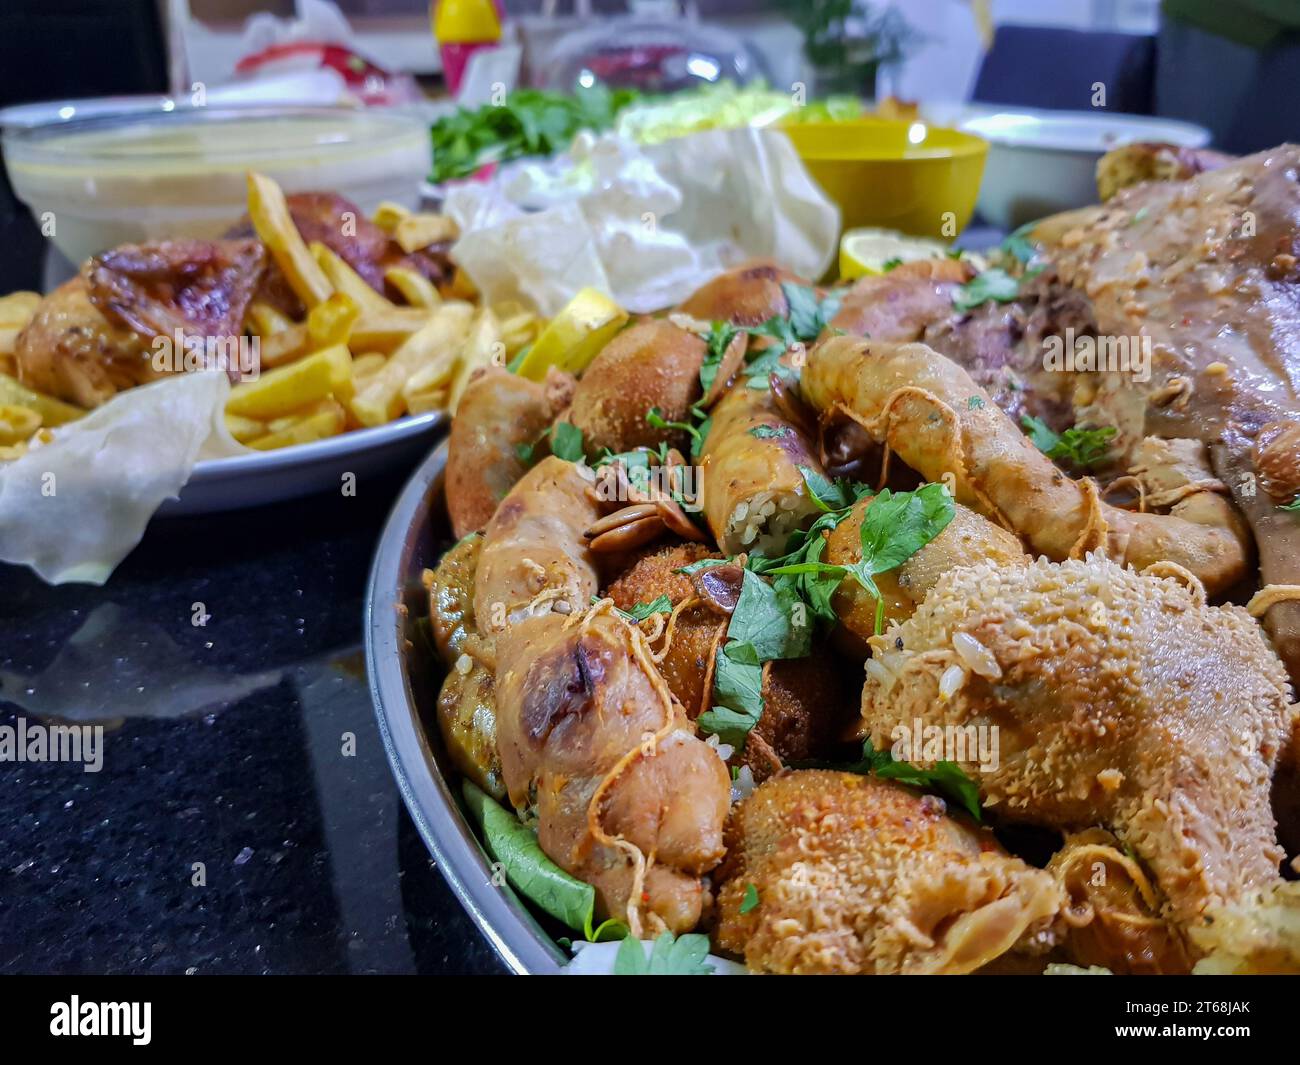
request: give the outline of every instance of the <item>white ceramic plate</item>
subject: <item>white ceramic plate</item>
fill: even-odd
[[[253,453],[197,463],[178,499],[164,501],[155,516],[164,517],[215,513],[304,497],[319,492],[343,490],[345,476],[353,474],[360,488],[364,478],[412,462],[428,452],[448,420],[445,412],[431,412],[403,418],[382,426],[348,432],[335,437],[275,451]]]
[[[1103,153],[1123,144],[1137,142],[1161,142],[1194,148],[1207,146],[1211,134],[1203,127],[1175,120],[1104,112],[1085,112],[995,108],[973,105],[944,112],[928,107],[926,116],[985,138],[991,144],[980,192],[977,211],[991,224],[1006,229],[1057,212],[1096,203],[1095,167]]]

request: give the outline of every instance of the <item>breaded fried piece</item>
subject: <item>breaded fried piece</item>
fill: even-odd
[[[734,810],[727,831],[727,857],[720,871],[716,941],[720,948],[740,954],[753,971],[788,974],[957,974],[970,972],[1013,949],[1041,950],[1051,946],[1051,926],[1063,898],[1052,877],[1005,853],[990,835],[967,827],[947,815],[942,801],[877,778],[841,772],[807,770],[782,774],[764,784]],[[751,885],[758,903],[742,915],[741,908]]]
[[[772,752],[783,765],[834,756],[838,752],[854,719],[854,696],[844,679],[847,673],[857,679],[857,669],[842,670],[826,660],[830,649],[820,644],[809,658],[776,661],[767,668],[763,687],[764,711],[755,731],[761,742],[747,744],[741,762],[750,766],[759,781],[773,772]],[[702,604],[682,611],[673,626],[671,645],[658,667],[673,694],[693,719],[710,706],[712,658],[725,641],[727,617]],[[674,605],[695,594],[689,577],[676,571],[700,559],[720,556],[699,544],[686,543],[644,551],[604,592],[624,611],[665,594]]]
[[[1003,817],[1067,830],[1104,826],[1135,853],[1163,896],[1160,915],[1183,927],[1276,882],[1283,853],[1276,840],[1268,790],[1291,721],[1289,685],[1282,664],[1255,621],[1240,606],[1208,607],[1200,587],[1182,577],[1143,575],[1096,556],[1057,564],[1040,559],[1023,568],[988,562],[955,570],[941,578],[910,620],[875,638],[861,706],[866,732],[879,750],[897,725],[998,725],[999,766],[980,775],[981,791]]]
[[[789,305],[782,286],[783,282],[806,287],[809,282],[769,261],[764,260],[741,265],[718,276],[693,293],[679,308],[681,312],[705,321],[726,321],[739,326],[757,326],[776,316],[786,317],[789,313]]]

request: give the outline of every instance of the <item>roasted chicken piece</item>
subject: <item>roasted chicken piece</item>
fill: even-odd
[[[35,390],[89,409],[103,404],[120,391],[161,377],[151,366],[149,345],[145,338],[108,320],[89,298],[86,280],[79,276],[58,287],[42,300],[33,318],[19,334],[15,343],[15,364],[19,380]]]
[[[943,801],[876,778],[840,772],[809,770],[780,774],[762,785],[734,811],[727,831],[727,857],[719,871],[717,943],[722,949],[743,955],[751,971],[787,974],[958,974],[971,972],[1011,951],[1041,952],[1053,945],[1053,924],[1063,898],[1052,877],[1005,853],[989,833],[976,831],[946,814]]]
[[[182,369],[184,352],[177,352],[171,366],[156,367],[152,358],[154,337],[192,337],[227,342],[242,335],[244,311],[264,269],[265,252],[257,241],[178,240],[139,245],[124,245],[87,261],[79,278],[67,282],[41,301],[35,316],[15,341],[16,367],[21,380],[35,389],[85,407],[99,406],[118,392]],[[238,374],[238,365],[227,367]]]
[[[1149,872],[1160,895],[1160,915],[1184,930],[1220,906],[1234,904],[1277,881],[1283,853],[1276,839],[1268,792],[1281,745],[1291,730],[1290,689],[1281,663],[1253,619],[1240,606],[1210,607],[1200,586],[1185,573],[1143,575],[1096,556],[1057,564],[1041,558],[1024,568],[985,562],[945,574],[910,619],[875,639],[862,696],[863,728],[877,748],[889,745],[893,728],[919,720],[924,726],[998,728],[999,765],[983,773],[970,761],[988,806],[1004,819],[1026,821],[1070,831],[1099,826],[1109,829]]]
[[[90,259],[83,269],[90,299],[107,317],[146,338],[182,336],[225,338],[242,336],[245,311],[260,280],[267,258],[264,247],[256,240],[222,241],[181,240],[139,245],[123,245]]]

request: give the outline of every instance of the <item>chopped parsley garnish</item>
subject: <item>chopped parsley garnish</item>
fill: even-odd
[[[746,883],[744,891],[742,901],[739,908],[739,913],[743,915],[747,914],[759,906],[760,900],[758,891],[756,887],[753,883]]]
[[[567,461],[574,462],[582,462],[585,456],[582,431],[576,426],[568,422],[556,422],[550,432],[550,442],[552,454]]]
[[[646,415],[646,421],[654,428],[685,431],[690,436],[692,441],[690,451],[692,460],[698,459],[701,455],[704,442],[707,437],[711,424],[711,418],[703,411],[697,407],[692,407],[690,413],[692,420],[688,422],[666,420],[658,407],[652,407]]]
[[[649,602],[637,602],[629,612],[623,612],[635,622],[643,621],[655,614],[671,614],[674,605],[666,594],[662,594]]]
[[[1002,252],[1023,264],[1028,264],[1035,256],[1037,249],[1033,242],[1029,240],[1028,235],[1037,225],[1037,221],[1031,221],[1019,227],[1006,237],[999,247]]]
[[[1290,503],[1280,504],[1278,508],[1279,509],[1290,512],[1295,512],[1300,511],[1300,494],[1298,494]]]
[[[939,761],[927,770],[906,761],[896,760],[889,751],[874,751],[870,740],[864,740],[861,760],[850,765],[836,767],[846,771],[865,775],[873,773],[879,778],[892,780],[928,793],[936,794],[958,805],[978,821],[982,821],[978,784],[953,761]]]
[[[1074,427],[1058,434],[1039,419],[1028,415],[1022,415],[1021,422],[1034,445],[1051,459],[1068,461],[1079,468],[1086,469],[1101,463],[1109,457],[1111,440],[1118,431],[1113,427],[1088,428]]]
[[[710,332],[706,338],[707,351],[698,375],[705,396],[707,396],[715,383],[717,374],[721,366],[725,353],[732,342],[741,331],[736,327],[726,322],[716,321],[711,324]]]
[[[779,439],[793,436],[793,430],[786,426],[759,425],[750,429],[749,434],[758,439]]]
[[[656,975],[714,975],[706,961],[709,951],[709,938],[703,934],[691,933],[675,937],[665,930],[654,942],[648,957],[642,942],[629,936],[622,940],[615,959],[614,974],[635,976]]]

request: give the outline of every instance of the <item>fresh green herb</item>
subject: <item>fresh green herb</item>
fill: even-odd
[[[544,911],[593,942],[621,938],[626,935],[626,928],[618,921],[607,921],[593,929],[595,894],[594,887],[567,874],[546,856],[537,841],[535,832],[470,781],[462,780],[462,793],[468,810],[480,828],[485,848],[491,857],[500,864],[511,887]]]
[[[1117,430],[1113,427],[1088,428],[1074,427],[1058,434],[1039,419],[1026,414],[1022,415],[1021,423],[1035,446],[1051,459],[1067,461],[1084,470],[1102,463],[1109,457],[1111,439],[1116,435]]]
[[[1009,302],[1017,298],[1020,290],[1020,280],[1012,276],[1002,269],[994,267],[986,270],[979,274],[960,288],[953,299],[954,308],[959,311],[969,311],[991,300],[1001,303]]]
[[[705,558],[677,569],[673,572],[689,575],[704,569],[709,568],[726,565],[734,560],[730,558],[717,559],[715,558]]]
[[[786,426],[780,426],[760,425],[750,429],[748,433],[758,439],[780,439],[793,436],[793,430]]]
[[[704,396],[708,395],[714,384],[726,351],[741,330],[727,322],[716,321],[711,324],[710,331],[706,339],[707,348],[705,358],[698,373]]]
[[[975,410],[983,408],[985,404],[982,397],[973,395],[974,396],[969,397],[967,403],[968,410]]]
[[[633,621],[638,622],[645,620],[655,614],[671,614],[674,605],[666,594],[662,594],[649,603],[639,602],[632,607],[631,611],[627,612]]]
[[[924,769],[906,761],[896,760],[889,751],[875,751],[869,739],[863,742],[862,758],[858,762],[836,768],[864,775],[873,773],[880,778],[892,780],[928,793],[937,794],[955,803],[967,812],[977,821],[983,821],[977,783],[952,761],[938,761],[929,769]]]
[[[903,260],[898,257],[887,259],[882,265],[882,272],[886,273],[890,272],[902,264]]]
[[[1279,509],[1290,512],[1295,512],[1300,511],[1300,493],[1289,503],[1279,505]]]
[[[577,133],[586,129],[599,132],[610,128],[618,112],[639,97],[635,91],[598,85],[566,95],[531,89],[516,90],[500,105],[490,104],[473,110],[461,108],[433,123],[431,130],[433,165],[430,180],[436,183],[470,175],[486,164],[530,156],[548,156],[567,148]]]
[[[759,325],[746,330],[751,336],[771,341],[760,351],[755,352],[743,371],[751,388],[762,389],[769,387],[771,373],[790,381],[797,377],[797,371],[781,362],[782,357],[797,344],[815,341],[828,327],[830,321],[838,312],[842,296],[839,292],[832,292],[819,299],[813,287],[782,281],[782,288],[789,310],[788,316],[774,316]]]
[[[799,465],[799,469],[814,505],[823,512],[842,510],[849,506],[865,493],[865,488],[845,479],[833,480],[811,467]]]
[[[531,350],[532,344],[530,343],[524,345],[510,361],[507,365],[507,370],[512,373],[517,373],[520,366],[521,366]]]
[[[739,908],[739,913],[743,915],[747,914],[759,906],[760,900],[757,888],[753,883],[747,883],[744,890],[742,901]]]
[[[1147,207],[1143,206],[1136,211],[1130,220],[1129,225],[1136,225],[1146,218],[1146,217],[1149,212]]]
[[[1036,227],[1038,221],[1032,221],[1019,227],[1006,237],[1000,245],[1001,251],[1023,264],[1028,264],[1034,257],[1037,251],[1035,244],[1028,238],[1028,234]]]
[[[789,324],[796,340],[811,341],[818,337],[839,310],[841,295],[833,291],[820,299],[812,287],[783,281],[781,286],[789,308]]]
[[[574,463],[584,461],[585,455],[582,431],[570,422],[556,422],[550,432],[550,442],[552,455]]]
[[[867,510],[860,531],[862,558],[857,562],[843,566],[820,562],[820,549],[816,558],[807,557],[766,569],[768,575],[798,576],[831,583],[830,591],[820,593],[826,601],[842,579],[851,575],[877,602],[875,629],[877,635],[883,631],[884,613],[883,597],[874,580],[875,575],[895,569],[936,537],[952,520],[955,505],[944,484],[928,484],[914,491],[893,493],[888,489],[882,490]]]
[[[615,961],[614,974],[626,976],[683,975],[714,975],[706,961],[709,951],[709,938],[703,934],[693,933],[675,937],[669,932],[664,932],[654,941],[648,959],[642,941],[627,936],[620,945]]]

